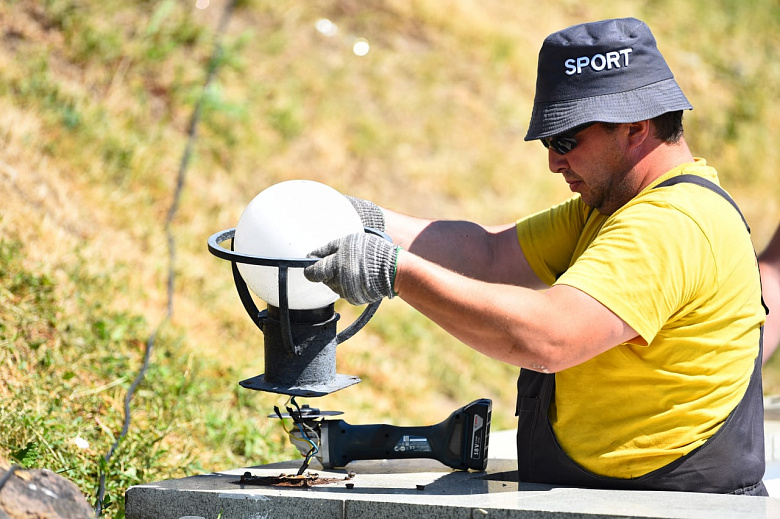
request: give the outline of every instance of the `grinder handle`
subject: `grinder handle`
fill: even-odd
[[[487,453],[492,402],[488,399],[480,399],[457,410],[439,424],[428,426],[394,426],[385,424],[365,425],[352,425],[342,420],[321,422],[322,443],[319,458],[324,468],[343,467],[354,460],[429,458],[435,459],[452,468],[462,470],[485,470],[487,463]]]
[[[322,463],[325,468],[342,467],[355,460],[390,459],[423,458],[434,458],[434,447],[430,443],[431,437],[436,437],[430,433],[433,426],[411,427],[401,427],[384,424],[358,425],[352,425],[342,420],[324,422],[323,425],[327,424],[327,436],[328,458],[325,457],[326,453],[322,453]]]

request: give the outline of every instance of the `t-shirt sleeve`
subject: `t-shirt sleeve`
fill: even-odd
[[[516,226],[518,240],[528,263],[538,277],[550,287],[569,266],[584,226],[589,209],[584,204],[579,197],[574,197],[560,204],[517,221]]]
[[[715,291],[716,279],[706,279],[715,269],[711,245],[697,223],[682,211],[663,202],[639,204],[626,208],[620,216],[608,219],[592,243],[565,273],[560,276],[556,283],[572,286],[590,295],[625,321],[649,344],[663,326],[674,326],[675,315],[682,315],[695,308],[709,292],[702,289],[708,282]]]

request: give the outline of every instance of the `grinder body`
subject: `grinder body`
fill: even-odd
[[[386,459],[433,458],[454,469],[484,471],[487,465],[487,460],[492,403],[490,399],[479,399],[457,410],[442,422],[435,425],[402,427],[383,424],[365,425],[352,425],[342,420],[326,420],[319,423],[320,446],[317,456],[324,468],[343,467],[354,460]]]

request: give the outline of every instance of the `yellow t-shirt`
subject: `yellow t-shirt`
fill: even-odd
[[[760,328],[766,316],[760,302],[760,284],[753,247],[744,225],[735,209],[722,196],[691,183],[652,189],[657,184],[678,174],[696,174],[718,183],[716,171],[700,159],[666,173],[611,216],[605,216],[586,206],[578,196],[556,207],[518,221],[517,234],[524,253],[537,275],[548,284],[566,284],[589,294],[627,322],[640,336],[635,340],[613,348],[581,364],[557,373],[555,398],[548,415],[560,445],[572,459],[591,472],[609,477],[634,478],[662,467],[698,447],[714,434],[745,393],[758,351]]]

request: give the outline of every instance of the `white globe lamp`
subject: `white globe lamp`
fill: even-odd
[[[233,245],[235,252],[248,255],[281,259],[297,259],[306,258],[307,254],[335,239],[351,234],[364,232],[360,217],[346,197],[333,188],[318,182],[307,180],[291,180],[276,184],[262,191],[248,205],[243,212],[236,227]],[[307,310],[325,307],[338,300],[338,295],[321,283],[312,283],[305,279],[302,268],[290,269],[288,276],[288,305],[291,310]],[[279,307],[278,267],[237,263],[238,270],[250,290],[269,305]]]

